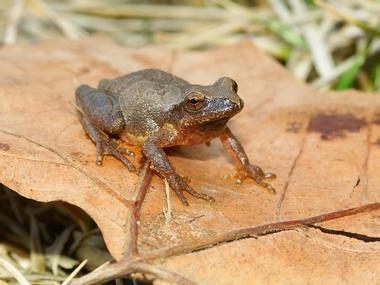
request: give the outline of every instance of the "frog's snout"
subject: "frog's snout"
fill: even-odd
[[[244,101],[239,97],[237,97],[231,100],[236,106],[235,108],[238,109],[242,109],[244,106]]]
[[[237,103],[239,108],[242,109],[244,106],[244,102],[239,96],[238,99],[239,102]]]

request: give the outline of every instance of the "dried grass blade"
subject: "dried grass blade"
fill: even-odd
[[[67,278],[66,278],[64,282],[61,283],[61,285],[68,285],[72,280],[80,271],[86,264],[87,263],[87,259],[86,259],[79,265],[78,266]]]
[[[62,232],[62,233],[47,250],[49,256],[51,260],[51,267],[54,275],[58,275],[58,270],[60,259],[60,255],[73,230],[74,226],[71,226]]]
[[[31,264],[31,270],[34,272],[45,272],[46,265],[45,262],[45,258],[43,252],[39,233],[38,224],[33,214],[30,217],[30,238],[31,244],[30,248],[31,254],[30,258]]]
[[[313,23],[308,23],[300,28],[307,42],[313,59],[314,65],[320,75],[324,76],[328,76],[332,72],[334,65],[331,54],[329,52],[328,48],[325,43],[327,41],[323,37],[323,35],[320,31],[319,27]],[[295,13],[300,14],[304,13],[308,10],[305,4],[299,0],[290,0],[289,2]]]
[[[13,44],[16,42],[17,36],[18,25],[22,17],[24,8],[25,2],[24,0],[15,0],[14,3],[13,7],[12,7],[9,15],[8,24],[5,30],[4,37],[4,43],[7,44]]]
[[[0,257],[0,266],[1,266],[10,273],[11,273],[14,278],[18,281],[20,285],[30,285],[30,284],[27,280],[22,274],[15,266],[5,259]]]

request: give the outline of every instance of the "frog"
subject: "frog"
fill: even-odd
[[[75,92],[75,99],[80,121],[86,133],[96,145],[96,164],[102,165],[104,155],[110,155],[121,161],[131,172],[136,172],[136,168],[115,142],[115,138],[127,144],[137,146],[141,149],[142,157],[150,163],[150,167],[162,178],[166,180],[168,184],[184,205],[189,205],[188,200],[183,194],[187,193],[197,198],[209,201],[214,201],[213,197],[195,190],[191,187],[187,178],[179,175],[168,158],[165,149],[176,146],[202,144],[208,144],[215,138],[219,138],[225,149],[232,159],[236,168],[235,178],[240,181],[250,177],[259,185],[274,193],[276,189],[265,180],[276,178],[275,174],[270,172],[266,173],[258,166],[251,163],[242,145],[226,124],[230,119],[243,110],[244,103],[238,94],[238,86],[235,80],[228,77],[222,77],[209,85],[192,84],[187,81],[168,72],[158,69],[151,68],[137,71],[111,79],[104,79],[99,81],[97,89],[85,84],[80,85]]]

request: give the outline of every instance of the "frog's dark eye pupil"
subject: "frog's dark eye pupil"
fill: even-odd
[[[190,101],[191,104],[196,105],[199,101],[199,99],[195,98],[191,98]]]

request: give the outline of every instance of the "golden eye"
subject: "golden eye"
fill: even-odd
[[[198,110],[203,107],[205,100],[205,96],[201,93],[197,92],[193,92],[186,96],[186,104],[190,110]]]

